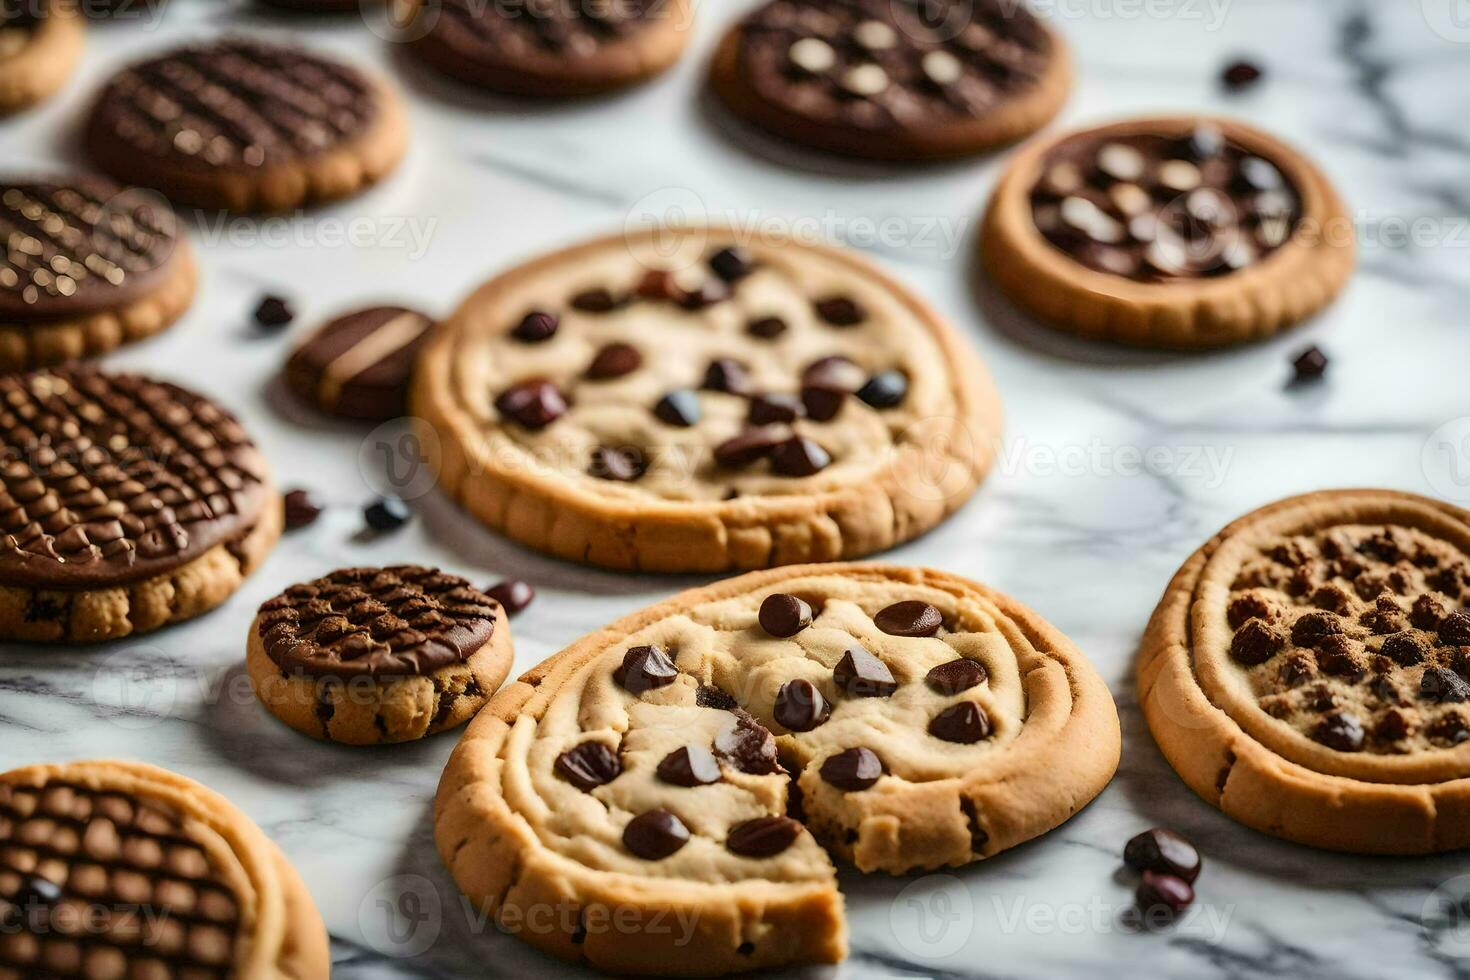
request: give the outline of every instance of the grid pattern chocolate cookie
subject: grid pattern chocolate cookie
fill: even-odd
[[[302,733],[326,740],[362,745],[412,740],[457,727],[473,716],[506,678],[512,657],[508,623],[499,604],[461,578],[425,567],[399,567],[343,569],[315,581],[294,586],[262,606],[251,629],[247,654],[248,671],[255,693],[271,712]]]
[[[0,774],[0,950],[0,978],[79,977],[167,977],[323,980],[330,970],[326,931],[303,885],[274,844],[225,799],[187,779],[152,767],[122,762],[85,762],[33,767]]]
[[[422,313],[400,307],[388,306],[359,309],[331,320],[309,335],[292,353],[285,367],[285,380],[297,394],[325,412],[349,418],[375,420],[397,418],[405,413],[408,386],[417,354],[427,340],[432,321]]]
[[[298,48],[247,39],[227,39],[171,51],[128,67],[109,82],[95,104],[86,127],[84,146],[99,167],[126,182],[158,189],[180,203],[245,210],[278,210],[345,197],[380,179],[396,165],[404,149],[407,134],[396,94],[387,85],[352,67]]]
[[[148,630],[204,612],[223,601],[268,552],[281,531],[280,505],[262,456],[235,419],[208,400],[176,386],[133,375],[115,375],[94,371],[65,371],[0,376],[0,481],[0,637],[51,642],[101,640]]]
[[[1287,839],[1343,850],[1376,853],[1425,853],[1470,845],[1461,815],[1470,807],[1470,616],[1470,514],[1448,505],[1391,491],[1338,491],[1285,500],[1240,519],[1207,544],[1179,573],[1151,623],[1141,654],[1138,679],[1145,714],[1166,756],[1195,791],[1241,822]]]
[[[440,484],[487,524],[561,557],[614,567],[682,571],[746,568],[865,555],[908,539],[937,524],[968,497],[989,467],[1000,425],[1000,405],[984,369],[933,311],[874,267],[845,252],[772,239],[745,247],[725,229],[686,229],[603,239],[532,262],[483,286],[438,330],[419,359],[410,408],[438,429]]]
[[[1137,344],[1174,347],[1208,347],[1259,339],[1291,326],[1327,305],[1343,286],[1353,265],[1354,233],[1342,203],[1321,173],[1303,157],[1270,136],[1233,121],[1207,118],[1173,117],[1127,121],[1071,134],[1025,149],[1004,175],[990,203],[981,240],[982,259],[998,286],[1020,305],[1048,322],[1083,335]]]
[[[415,0],[407,23],[412,49],[426,64],[455,79],[482,88],[519,95],[546,96],[575,96],[612,90],[646,80],[668,69],[681,55],[692,27],[693,8],[689,0],[611,0],[601,3],[509,3],[502,0]]]
[[[0,4],[0,116],[33,106],[54,94],[72,74],[84,46],[83,21],[75,5],[64,0],[31,0]]]
[[[1037,130],[1061,108],[1071,80],[1063,43],[1024,8],[993,0],[836,0],[772,0],[739,23],[727,36],[715,58],[711,77],[716,91],[735,113],[781,136],[812,147],[858,156],[891,159],[946,157],[972,153],[1017,139]]]
[[[602,972],[702,976],[843,958],[847,934],[829,850],[864,871],[908,872],[964,864],[989,857],[1059,826],[1102,790],[1116,768],[1121,744],[1117,716],[1107,688],[1075,647],[1035,614],[982,586],[936,572],[887,566],[832,564],[754,573],[683,594],[590,634],[498,694],[470,726],[446,769],[436,802],[435,831],[439,852],[467,897],[503,922],[528,923],[521,913],[542,905],[583,909],[582,920],[518,930],[524,940]],[[666,919],[697,923],[697,942],[658,924]],[[618,928],[602,925],[616,908]]]
[[[6,246],[0,257],[0,369],[14,370],[51,365],[104,352],[165,329],[183,313],[194,296],[197,275],[191,252],[168,205],[147,192],[120,188],[105,179],[82,176],[63,180],[0,181],[0,239]]]

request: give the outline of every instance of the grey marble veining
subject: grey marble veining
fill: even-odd
[[[257,336],[246,321],[262,289],[288,294],[300,312],[296,330],[357,301],[396,298],[441,314],[487,275],[535,252],[673,209],[729,220],[806,221],[875,256],[949,315],[988,361],[1007,402],[1003,463],[975,499],[941,529],[887,556],[982,578],[1037,608],[1077,641],[1107,678],[1122,714],[1126,747],[1118,777],[1094,804],[1054,833],[976,867],[910,879],[842,874],[854,931],[851,960],[808,977],[1446,977],[1470,977],[1465,858],[1369,859],[1317,852],[1250,833],[1192,797],[1160,758],[1136,709],[1130,660],[1147,615],[1179,561],[1230,518],[1274,498],[1322,487],[1371,484],[1470,499],[1437,447],[1470,434],[1464,367],[1470,355],[1470,139],[1463,95],[1470,81],[1470,21],[1454,0],[1056,0],[1042,4],[1077,52],[1078,86],[1060,125],[1160,109],[1229,111],[1276,131],[1313,154],[1349,200],[1362,244],[1360,268],[1340,302],[1291,335],[1243,349],[1194,358],[1101,348],[1035,327],[969,274],[978,214],[1006,156],[905,170],[829,160],[786,147],[733,124],[700,90],[711,45],[742,5],[706,0],[693,49],[672,74],[630,94],[569,105],[535,105],[469,94],[431,77],[364,28],[359,18],[287,17],[241,1],[172,0],[157,20],[96,28],[79,78],[51,105],[0,125],[0,158],[7,169],[52,168],[76,161],[76,121],[98,83],[124,60],[179,39],[231,30],[278,32],[393,73],[409,94],[415,142],[401,171],[365,197],[290,220],[195,219],[204,277],[198,305],[168,334],[108,359],[191,383],[238,411],[289,484],[311,484],[335,505],[317,525],[288,539],[227,606],[193,624],[100,648],[0,650],[0,765],[103,756],[137,758],[179,770],[229,795],[279,842],[305,877],[334,934],[335,975],[350,980],[575,974],[497,931],[461,900],[436,858],[427,814],[452,738],[366,752],[306,742],[257,707],[242,676],[243,636],[256,605],[283,585],[342,565],[408,560],[436,563],[484,582],[512,573],[536,582],[542,597],[513,624],[522,669],[606,621],[698,580],[608,574],[558,563],[479,528],[434,494],[418,500],[419,520],[397,535],[361,542],[357,506],[371,491],[360,457],[365,430],[320,419],[294,404],[274,380],[289,339]],[[1196,840],[1207,859],[1195,911],[1170,930],[1139,930],[1118,855],[1127,836],[1161,822]],[[1288,390],[1289,355],[1313,342],[1333,357],[1327,382]],[[1217,69],[1242,54],[1265,65],[1268,80],[1238,97],[1219,91]],[[1165,464],[1141,473],[1119,465],[1119,451],[1159,449]],[[363,220],[374,246],[346,247],[342,232]]]

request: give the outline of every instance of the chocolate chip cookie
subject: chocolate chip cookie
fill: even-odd
[[[0,375],[0,639],[48,642],[89,642],[141,633],[204,613],[223,602],[267,555],[282,531],[282,508],[263,457],[235,419],[212,402],[183,388],[137,376],[79,370]]]
[[[77,5],[69,0],[8,0],[0,5],[0,116],[33,106],[54,94],[69,78],[79,60],[84,44],[84,26]]]
[[[1000,181],[990,202],[981,237],[981,258],[992,279],[1014,302],[1053,326],[1089,337],[1139,345],[1178,348],[1214,347],[1264,338],[1292,326],[1328,305],[1345,284],[1354,262],[1355,230],[1337,194],[1314,164],[1277,139],[1236,121],[1190,116],[1129,120],[1038,142],[1021,151]]]
[[[712,88],[737,115],[782,137],[823,150],[877,159],[918,159],[962,156],[1013,141],[1036,131],[1058,112],[1070,87],[1069,59],[1063,43],[1022,5],[989,0],[772,0],[739,22],[723,40],[712,65]]]
[[[349,196],[378,181],[397,165],[406,144],[406,126],[397,94],[386,84],[351,66],[299,48],[244,38],[227,39],[179,48],[128,67],[106,85],[91,112],[84,135],[85,150],[98,167],[125,182],[158,189],[180,204],[252,211],[285,210]]]
[[[326,413],[354,419],[381,420],[398,418],[404,414],[410,378],[418,352],[426,341],[433,321],[422,313],[396,306],[378,306],[348,312],[322,325],[297,346],[288,360],[284,372],[287,383],[301,397]]]
[[[326,930],[306,888],[274,843],[226,799],[190,779],[153,767],[130,762],[90,761],[16,769],[0,775],[0,975],[8,980],[49,977],[172,977],[325,980],[331,970]]]
[[[705,976],[802,963],[836,962],[846,953],[846,927],[829,852],[865,871],[907,872],[968,864],[1056,828],[1100,792],[1116,769],[1120,748],[1118,718],[1107,688],[1075,646],[1037,615],[985,587],[943,573],[891,566],[826,564],[754,573],[681,594],[582,639],[500,692],[469,727],[445,770],[435,806],[438,851],[467,898],[531,944],[604,973]],[[581,909],[579,919],[529,918],[540,907]]]
[[[430,67],[464,83],[494,91],[526,96],[576,96],[603,92],[632,85],[664,72],[678,60],[692,31],[693,5],[691,0],[605,0],[601,2],[509,2],[505,0],[410,0],[406,26],[410,49]]]
[[[1141,704],[1156,739],[1172,765],[1195,792],[1240,822],[1276,836],[1322,847],[1362,853],[1425,853],[1470,847],[1465,813],[1470,812],[1470,556],[1470,513],[1447,504],[1393,491],[1355,490],[1317,493],[1278,502],[1235,521],[1196,553],[1178,573],[1152,619],[1141,650],[1137,677]]]
[[[715,571],[863,556],[909,539],[936,525],[971,494],[990,466],[1000,429],[999,399],[983,367],[934,311],[877,268],[847,252],[768,237],[745,246],[730,229],[664,229],[599,240],[531,262],[484,285],[435,334],[420,357],[409,405],[438,429],[440,484],[486,524],[560,557],[612,567],[667,571]]]
[[[268,710],[295,729],[316,738],[355,745],[405,742],[455,728],[474,716],[505,679],[513,656],[509,627],[501,605],[460,578],[427,567],[400,567],[343,569],[311,582],[293,586],[262,606],[249,632],[246,667],[255,693]]]
[[[0,259],[0,370],[12,371],[53,365],[102,353],[161,331],[179,319],[195,295],[197,272],[192,252],[170,207],[151,192],[121,188],[104,178],[80,175],[52,180],[0,180],[0,239],[7,247]]]

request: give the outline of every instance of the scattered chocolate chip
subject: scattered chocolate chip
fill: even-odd
[[[815,685],[804,679],[797,679],[788,682],[781,687],[775,700],[774,713],[775,720],[789,731],[798,732],[810,731],[826,722],[830,714],[830,706]]]
[[[605,313],[610,312],[621,305],[619,301],[608,289],[599,287],[585,290],[576,294],[570,301],[571,307],[581,312],[596,313]]]
[[[935,635],[943,623],[942,615],[935,606],[919,600],[907,600],[892,604],[877,613],[874,617],[875,625],[886,634],[907,637],[927,637]]]
[[[1344,752],[1356,752],[1362,749],[1365,736],[1361,723],[1356,716],[1343,712],[1336,712],[1322,719],[1313,732],[1313,738],[1330,748]]]
[[[1434,703],[1462,703],[1470,699],[1470,685],[1453,671],[1440,667],[1427,667],[1422,675],[1419,695],[1421,700]]]
[[[1165,828],[1153,828],[1131,838],[1124,847],[1124,861],[1130,867],[1136,870],[1172,875],[1192,885],[1201,870],[1201,861],[1197,849],[1181,836]]]
[[[1194,901],[1194,892],[1190,883],[1174,875],[1156,873],[1152,871],[1144,871],[1135,895],[1138,908],[1145,913],[1179,915]]]
[[[560,418],[567,410],[567,403],[561,391],[550,381],[543,379],[532,379],[513,386],[496,398],[495,405],[498,411],[509,420],[529,430],[540,430]]]
[[[890,370],[874,375],[857,392],[858,398],[874,408],[892,408],[902,403],[908,391],[908,377],[898,370]]]
[[[520,341],[527,343],[539,343],[549,340],[556,335],[559,325],[559,318],[554,314],[544,311],[534,310],[527,313],[511,331],[511,336]]]
[[[743,856],[758,858],[770,857],[782,853],[796,841],[802,832],[802,824],[785,816],[769,816],[746,821],[731,828],[727,838],[726,847],[733,853]]]
[[[1238,629],[1253,617],[1268,621],[1273,618],[1274,610],[1270,602],[1262,596],[1252,593],[1237,596],[1229,605],[1227,611],[1227,619],[1231,629]]]
[[[1315,647],[1328,637],[1341,634],[1344,630],[1341,621],[1335,614],[1323,612],[1314,612],[1301,615],[1293,625],[1291,634],[1292,642],[1298,646],[1308,648]]]
[[[385,532],[395,530],[401,527],[411,519],[412,513],[408,505],[398,497],[379,497],[369,503],[363,510],[364,519],[369,528],[378,532]]]
[[[651,645],[633,647],[625,653],[622,663],[614,672],[614,679],[617,684],[635,695],[641,695],[650,690],[663,687],[674,682],[678,675],[677,667],[661,648]]]
[[[656,417],[667,424],[679,427],[690,427],[698,423],[702,415],[700,402],[697,393],[688,389],[676,389],[664,395],[654,406],[653,412]]]
[[[1382,715],[1374,726],[1374,738],[1378,741],[1391,744],[1401,741],[1410,735],[1414,727],[1408,716],[1397,708],[1391,708]]]
[[[746,250],[737,246],[731,246],[719,250],[710,257],[708,264],[711,270],[724,281],[733,283],[751,274],[755,268],[755,262]]]
[[[656,769],[657,776],[663,782],[682,787],[692,787],[720,782],[722,774],[718,763],[711,752],[703,746],[694,745],[674,750],[662,759]]]
[[[775,472],[783,476],[798,477],[806,477],[811,476],[825,469],[832,461],[831,457],[824,448],[812,440],[803,436],[794,436],[776,445],[772,451],[772,465]]]
[[[1332,636],[1322,641],[1318,655],[1318,662],[1324,673],[1354,681],[1361,679],[1366,673],[1362,659],[1352,643],[1342,636]]]
[[[739,770],[748,774],[763,775],[775,773],[780,769],[774,735],[746,712],[732,705],[729,709],[733,717],[730,724],[717,735],[714,741],[714,747],[717,754]]]
[[[640,478],[646,470],[647,465],[642,453],[634,448],[598,447],[592,451],[588,473],[597,478],[617,482],[632,482]]]
[[[750,335],[760,339],[773,340],[783,335],[788,329],[787,323],[779,317],[772,316],[753,319],[747,323],[746,332]]]
[[[813,610],[808,603],[793,594],[775,593],[766,597],[762,602],[758,615],[760,625],[770,635],[783,638],[792,636],[808,627],[813,620]]]
[[[1299,353],[1292,361],[1294,372],[1293,383],[1301,384],[1317,380],[1323,377],[1328,366],[1328,358],[1317,346],[1312,346]]]
[[[1291,657],[1283,664],[1280,675],[1283,683],[1288,687],[1295,687],[1317,676],[1315,657],[1309,654],[1299,654]]]
[[[855,392],[865,384],[867,376],[863,369],[850,359],[839,355],[830,355],[814,361],[803,370],[801,380],[803,386],[837,389],[846,392]]]
[[[289,302],[283,297],[272,295],[268,295],[261,300],[254,311],[253,318],[258,326],[270,329],[280,328],[289,325],[294,319],[295,314]]]
[[[707,308],[729,299],[731,295],[731,288],[724,282],[717,279],[709,279],[699,285],[696,289],[686,291],[679,303],[686,309],[693,311]]]
[[[786,437],[780,431],[767,427],[757,427],[747,429],[737,435],[726,440],[715,447],[714,454],[717,465],[728,468],[739,468],[747,466],[761,459],[769,457],[777,446],[784,442]]]
[[[1435,631],[1446,615],[1446,610],[1443,604],[1433,596],[1427,595],[1421,595],[1415,602],[1411,611],[1411,622],[1420,629]]]
[[[1400,705],[1405,705],[1409,702],[1401,689],[1392,678],[1384,674],[1376,674],[1369,683],[1369,688],[1375,697],[1385,704]]]
[[[1436,741],[1450,745],[1456,745],[1470,739],[1470,725],[1459,712],[1452,711],[1438,718],[1430,727],[1428,731],[1430,737]]]
[[[783,393],[770,393],[757,396],[751,400],[746,421],[754,425],[789,424],[805,414],[805,407],[798,397]]]
[[[860,647],[852,647],[846,651],[834,669],[834,681],[839,689],[854,697],[887,697],[896,692],[898,685],[886,664],[870,652]]]
[[[625,827],[622,837],[625,847],[636,856],[649,860],[658,860],[670,856],[684,846],[690,839],[689,830],[677,816],[665,810],[654,810],[643,813],[632,819]]]
[[[1438,625],[1437,633],[1441,642],[1451,646],[1461,646],[1470,645],[1470,611],[1460,609],[1446,615]]]
[[[1230,650],[1231,657],[1237,662],[1249,666],[1254,666],[1267,662],[1284,644],[1285,639],[1280,630],[1267,625],[1259,619],[1252,619],[1239,629],[1232,638]]]
[[[748,395],[751,390],[751,384],[747,368],[740,362],[730,358],[718,358],[711,361],[706,370],[702,385],[703,389],[739,395]]]
[[[1402,666],[1412,666],[1421,663],[1428,652],[1423,642],[1413,633],[1406,630],[1386,637],[1381,648],[1381,653]]]
[[[302,488],[296,488],[286,493],[284,497],[285,530],[294,530],[302,528],[314,523],[323,511],[323,506],[312,491]]]
[[[867,313],[855,300],[845,296],[835,296],[819,300],[814,304],[818,316],[827,323],[834,326],[845,327],[857,325],[866,319]]]
[[[825,782],[839,789],[850,792],[863,791],[874,785],[883,775],[883,765],[879,757],[866,747],[854,747],[830,757],[821,765],[820,774]]]
[[[1221,81],[1228,90],[1237,91],[1250,87],[1262,78],[1263,72],[1259,66],[1249,61],[1243,60],[1238,60],[1227,65],[1221,72]]]
[[[602,742],[585,742],[560,754],[554,762],[554,771],[562,778],[584,792],[588,792],[615,779],[622,771],[621,763],[617,753]]]
[[[800,399],[806,416],[814,421],[823,422],[830,421],[838,415],[847,397],[847,392],[839,388],[815,385],[805,385],[801,390]]]
[[[521,580],[507,579],[498,583],[486,590],[486,594],[497,601],[505,610],[508,616],[514,616],[526,608],[535,599],[535,591],[531,585]]]
[[[932,720],[928,726],[928,733],[949,743],[970,744],[988,737],[991,732],[991,726],[987,715],[982,708],[973,702],[962,701],[944,710]]]
[[[643,358],[638,349],[626,343],[610,343],[599,350],[594,356],[585,373],[586,377],[592,380],[608,380],[623,377],[635,371],[642,366]]]
[[[682,301],[684,292],[673,273],[666,270],[651,269],[644,273],[634,290],[635,295],[643,299],[672,301],[677,302]]]
[[[696,691],[696,706],[724,710],[731,710],[737,708],[737,701],[727,693],[717,687],[702,684]]]
[[[988,673],[982,664],[974,660],[962,658],[937,665],[927,673],[925,679],[930,688],[940,694],[951,695],[976,687],[987,679]]]

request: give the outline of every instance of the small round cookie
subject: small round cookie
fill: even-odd
[[[685,572],[751,568],[862,556],[896,545],[935,526],[969,497],[989,468],[1000,432],[1000,402],[983,366],[933,310],[880,270],[849,252],[767,236],[746,247],[732,229],[666,227],[598,240],[532,262],[488,282],[435,332],[418,361],[409,409],[435,427],[439,484],[486,524],[559,557],[617,568]]]
[[[360,309],[335,318],[311,333],[291,354],[284,369],[286,382],[300,397],[326,413],[353,419],[382,420],[398,418],[405,413],[408,387],[416,357],[426,341],[433,322],[427,315],[401,307],[385,306]]]
[[[178,203],[250,211],[277,211],[349,197],[379,180],[396,166],[406,147],[406,125],[397,94],[390,86],[353,67],[302,49],[247,38],[230,38],[173,50],[125,68],[106,85],[91,112],[84,135],[85,150],[96,165],[124,182],[158,189]]]
[[[593,3],[502,3],[479,0],[409,0],[410,13],[405,20],[411,50],[430,67],[462,82],[493,91],[526,96],[574,96],[595,94],[634,85],[664,72],[678,60],[692,31],[693,5],[691,0],[615,0]]]
[[[900,160],[948,158],[975,153],[1022,138],[1040,128],[1058,112],[1071,86],[1070,62],[1063,42],[1023,6],[998,0],[944,0],[916,5],[883,0],[771,0],[738,23],[726,36],[713,59],[711,78],[713,89],[736,115],[784,138],[818,149],[873,159]]]
[[[141,633],[202,614],[226,600],[265,557],[281,534],[282,503],[272,484],[264,458],[235,419],[209,400],[179,387],[138,376],[76,370],[0,376],[0,639],[45,642],[93,642]]]
[[[400,567],[343,569],[315,581],[293,586],[262,606],[249,632],[247,671],[255,694],[271,713],[296,730],[319,739],[356,746],[412,741],[460,726],[475,715],[506,678],[513,656],[509,626],[501,605],[460,578],[428,567]]]
[[[1231,120],[1189,116],[1135,119],[1039,141],[1022,150],[997,185],[984,220],[980,246],[983,264],[999,288],[1025,310],[1061,329],[1092,338],[1153,347],[1208,348],[1262,339],[1292,326],[1326,306],[1343,287],[1353,268],[1356,232],[1340,198],[1311,162],[1272,136]]]
[[[73,72],[84,46],[84,25],[76,4],[70,0],[10,0],[0,5],[0,116],[28,108],[46,99],[59,90]]]
[[[1172,766],[1195,792],[1236,820],[1268,834],[1311,845],[1356,853],[1419,854],[1470,847],[1470,554],[1470,512],[1426,498],[1385,490],[1345,490],[1316,493],[1275,503],[1233,522],[1190,558],[1174,579],[1150,622],[1139,656],[1137,679],[1140,702],[1155,738]]]
[[[9,244],[0,261],[0,370],[11,371],[50,366],[107,352],[125,343],[145,338],[170,326],[186,311],[195,294],[198,276],[193,254],[172,210],[152,192],[120,188],[104,178],[82,175],[46,180],[0,179],[0,240]]]
[[[331,971],[327,932],[306,887],[275,844],[228,800],[194,781],[152,766],[118,760],[25,767],[0,774],[0,951],[0,978],[83,977],[229,977],[241,980],[326,980]]]
[[[754,573],[683,593],[585,637],[500,692],[469,727],[446,767],[435,803],[435,837],[440,855],[467,897],[529,943],[603,973],[703,976],[805,963],[836,962],[846,953],[846,925],[830,852],[862,870],[899,874],[965,864],[994,855],[1061,825],[1103,789],[1120,760],[1120,725],[1109,691],[1080,651],[1036,614],[983,586],[939,572],[893,566],[826,564]],[[532,920],[526,914],[538,907],[578,909],[580,916]],[[694,935],[667,926],[691,922]]]

